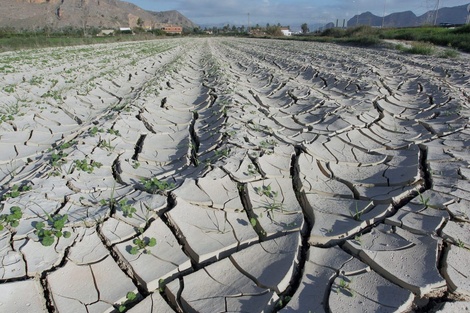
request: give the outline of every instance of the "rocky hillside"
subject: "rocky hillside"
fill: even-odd
[[[19,29],[31,29],[49,27],[54,29],[58,29],[66,27],[76,27],[80,28],[89,27],[111,28],[126,27],[135,27],[139,25],[148,28],[154,28],[169,24],[192,28],[198,26],[177,11],[157,12],[146,11],[135,5],[127,2],[116,0],[1,0],[2,2],[0,13],[0,27],[13,27]]]
[[[386,27],[409,27],[420,26],[426,24],[433,24],[435,17],[435,11],[430,11],[420,16],[416,16],[413,12],[408,11],[390,14],[384,17],[380,16],[377,16],[369,12],[367,12],[357,15],[350,19],[347,23],[348,26],[364,25],[377,26],[382,26],[383,21]],[[448,7],[439,9],[437,19],[437,24],[442,23],[463,24],[466,22],[467,14],[467,5],[463,5],[459,6],[449,8]]]

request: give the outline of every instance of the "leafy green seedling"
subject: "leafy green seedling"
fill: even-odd
[[[127,199],[123,199],[118,202],[119,207],[123,213],[124,217],[128,217],[132,218],[134,213],[136,213],[136,208],[128,204],[128,200]]]
[[[8,225],[12,227],[16,227],[19,225],[19,221],[23,215],[21,210],[19,206],[14,206],[10,208],[10,214],[4,214],[0,215],[0,231],[2,231],[6,225]]]
[[[0,123],[1,125],[4,121],[5,122],[14,120],[14,117],[11,115],[1,115],[0,118]]]
[[[429,203],[430,199],[429,197],[424,198],[424,196],[419,192],[418,191],[419,197],[419,202],[423,205],[427,207]]]
[[[165,285],[165,280],[163,279],[159,279],[159,292],[162,293],[164,292],[166,284]]]
[[[272,139],[266,139],[268,140],[264,140],[259,143],[260,146],[262,150],[268,149],[272,149],[272,148],[277,146],[278,144],[276,140]]]
[[[137,299],[137,294],[133,292],[128,292],[126,295],[126,301],[125,301],[119,305],[118,310],[118,311],[122,313],[122,312],[126,312],[128,308],[127,306],[133,302]]]
[[[110,134],[117,136],[120,136],[120,134],[119,130],[115,130],[110,128],[107,132]]]
[[[230,153],[230,149],[226,148],[226,149],[219,150],[215,150],[214,152],[216,157],[228,157],[229,153]]]
[[[78,143],[78,141],[68,141],[70,142],[66,142],[62,144],[58,147],[58,150],[64,150],[69,148]]]
[[[263,185],[261,188],[255,188],[255,190],[259,196],[263,196],[263,195],[269,198],[274,199],[278,196],[278,192],[277,191],[273,191],[270,184],[267,186]]]
[[[92,173],[93,172],[95,168],[100,168],[102,165],[102,163],[93,161],[93,159],[90,163],[88,160],[84,159],[82,160],[75,160],[74,163],[76,169],[82,171],[84,171],[88,173]]]
[[[58,151],[57,153],[55,152],[51,154],[51,158],[50,163],[52,166],[57,168],[66,163],[65,159],[68,155],[68,154],[62,151]]]
[[[32,188],[31,186],[23,185],[24,186],[13,185],[10,191],[3,195],[3,200],[10,198],[15,198],[19,197],[22,192],[30,191]]]
[[[129,252],[129,253],[134,255],[138,253],[142,250],[143,253],[149,253],[149,251],[146,247],[154,247],[157,243],[155,238],[150,238],[147,237],[143,238],[136,238],[133,240],[134,246],[132,246]]]
[[[113,151],[115,148],[115,146],[112,146],[111,141],[110,139],[106,140],[103,139],[102,141],[101,139],[98,145],[100,147],[104,149],[106,149],[110,151]]]
[[[34,232],[38,237],[40,241],[43,246],[50,246],[55,243],[55,238],[59,239],[60,237],[69,238],[71,235],[71,233],[67,231],[62,231],[65,225],[68,220],[67,214],[63,215],[57,215],[53,217],[49,214],[46,213],[47,219],[47,225],[43,222],[39,222],[34,225],[35,230]]]
[[[248,167],[248,174],[254,176],[258,174],[259,174],[258,170],[255,165],[251,164],[249,164]]]
[[[95,136],[98,133],[104,132],[104,130],[99,128],[95,126],[93,127],[89,130],[89,132],[91,136]]]
[[[156,178],[152,178],[154,179],[142,179],[141,181],[143,185],[145,190],[150,193],[154,194],[159,192],[163,192],[170,189],[172,189],[176,186],[172,183],[161,181]]]
[[[348,282],[343,279],[341,279],[338,286],[343,292],[345,294],[352,297],[354,295],[352,290],[350,286],[351,281]]]
[[[355,206],[355,212],[353,212],[349,211],[350,215],[352,216],[354,220],[359,221],[361,220],[361,217],[363,213],[362,210],[359,209],[358,204],[356,201]]]

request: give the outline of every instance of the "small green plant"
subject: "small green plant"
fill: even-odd
[[[32,85],[39,85],[43,82],[43,78],[42,77],[34,76],[30,79],[29,83]]]
[[[140,162],[136,161],[135,160],[132,164],[132,166],[134,169],[138,169],[140,166]]]
[[[282,296],[279,300],[278,304],[277,302],[277,306],[280,310],[281,309],[285,306],[290,302],[291,298],[290,296]]]
[[[89,134],[92,136],[94,136],[98,133],[104,132],[104,130],[95,126],[93,127],[89,130]]]
[[[20,186],[16,185],[11,186],[11,190],[3,195],[2,200],[5,200],[9,198],[15,198],[19,197],[22,192],[26,192],[31,190],[32,188],[33,187],[26,185]]]
[[[457,243],[458,247],[463,248],[465,248],[465,244],[462,240],[458,239],[457,238]]]
[[[119,130],[115,130],[110,128],[107,132],[110,134],[117,136],[120,136]]]
[[[283,212],[283,205],[281,202],[277,202],[275,198],[274,198],[272,202],[268,202],[264,207],[266,213],[267,212],[268,217],[270,217],[273,221],[274,219],[274,212],[277,211]]]
[[[163,293],[165,289],[166,283],[165,285],[165,280],[163,279],[159,279],[159,289],[158,289],[160,293]]]
[[[343,279],[341,279],[339,285],[340,288],[345,289],[349,289],[350,287],[349,283],[347,282]]]
[[[216,157],[220,158],[224,157],[228,157],[230,150],[231,149],[228,148],[220,150],[215,150],[214,152]]]
[[[112,146],[111,141],[110,139],[106,140],[102,139],[99,143],[98,146],[102,148],[107,150],[112,151],[115,149],[115,146]]]
[[[253,217],[251,219],[250,217],[250,222],[252,226],[252,227],[256,227],[257,223],[257,219]]]
[[[424,197],[418,190],[419,200],[420,204],[421,204],[427,207],[429,203],[430,199],[429,197],[424,198]]]
[[[153,194],[166,191],[174,188],[176,186],[172,183],[166,182],[165,181],[161,181],[157,178],[147,179],[143,178],[141,181],[145,190],[148,192]]]
[[[357,242],[361,245],[362,245],[362,241],[361,236],[362,238],[361,234],[357,234],[356,236],[355,234],[354,240]]]
[[[79,142],[77,141],[68,141],[70,142],[66,142],[62,144],[58,147],[58,150],[64,150],[69,148],[77,144]]]
[[[361,217],[363,213],[362,210],[359,209],[358,204],[356,201],[355,206],[355,211],[353,212],[349,211],[349,212],[351,216],[354,220],[359,221],[361,220]]]
[[[50,164],[54,167],[56,168],[61,166],[66,163],[66,162],[65,158],[69,155],[68,154],[62,151],[56,151],[58,152],[53,152],[51,155]]]
[[[19,206],[14,206],[10,208],[10,214],[4,214],[0,215],[0,230],[1,232],[4,228],[4,227],[8,225],[14,228],[18,226],[19,225],[19,221],[23,215],[21,210]]]
[[[274,147],[276,147],[278,144],[276,140],[272,139],[266,139],[268,140],[264,140],[259,143],[260,148],[264,150],[271,149]]]
[[[126,295],[126,300],[119,305],[118,310],[118,311],[122,313],[127,311],[128,310],[128,306],[135,301],[136,301],[137,297],[137,294],[133,292],[128,292]]]
[[[3,87],[3,91],[7,93],[14,93],[15,91],[15,86],[13,85],[10,85]]]
[[[259,174],[258,170],[255,165],[251,164],[249,164],[248,167],[248,174],[254,176],[258,174]]]
[[[145,237],[143,238],[135,238],[133,241],[134,246],[131,246],[131,248],[129,252],[130,254],[134,255],[140,252],[147,254],[151,252],[146,248],[150,247],[154,247],[157,244],[156,239],[152,237],[152,238]]]
[[[268,186],[263,185],[261,188],[257,187],[254,188],[255,192],[260,196],[264,196],[263,195],[269,198],[274,199],[278,196],[278,192],[277,191],[273,191],[271,187],[271,184],[267,185]]]
[[[127,199],[123,199],[118,202],[118,206],[121,210],[123,212],[123,216],[132,218],[134,213],[136,213],[136,208],[128,204],[128,200]]]
[[[352,290],[350,286],[351,281],[347,281],[343,279],[341,279],[338,285],[338,288],[336,289],[336,293],[338,293],[338,289],[342,291],[342,293],[346,294],[347,295],[352,297],[354,295]]]
[[[11,115],[1,115],[0,118],[0,124],[3,124],[1,123],[6,122],[14,120],[14,117]]]
[[[93,161],[93,159],[90,163],[88,160],[84,159],[82,160],[76,160],[74,161],[74,165],[77,170],[83,171],[88,173],[92,173],[93,172],[95,168],[100,168],[102,165],[102,163]]]
[[[68,220],[67,214],[63,215],[57,215],[53,217],[49,214],[45,212],[47,219],[47,224],[43,222],[37,222],[34,226],[35,230],[34,233],[38,236],[39,240],[43,246],[50,246],[55,243],[55,238],[59,239],[60,237],[69,238],[71,235],[71,233],[67,231],[62,231],[65,225]]]

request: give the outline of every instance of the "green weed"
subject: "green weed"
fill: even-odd
[[[13,185],[10,190],[10,191],[4,194],[2,198],[2,200],[5,200],[9,198],[16,198],[20,196],[22,192],[26,192],[31,190],[32,188],[31,186],[25,185],[21,186],[15,185]]]
[[[126,312],[128,309],[129,305],[137,300],[137,294],[133,292],[128,292],[126,295],[126,300],[119,305],[118,310],[121,313]]]
[[[140,252],[147,254],[151,252],[146,248],[156,246],[157,243],[155,238],[150,238],[146,237],[144,238],[135,238],[133,241],[134,246],[131,246],[131,248],[129,251],[130,254],[134,255]]]
[[[68,220],[67,214],[63,215],[57,215],[53,217],[49,214],[45,213],[47,217],[47,224],[43,222],[38,222],[33,226],[35,229],[34,233],[38,236],[39,240],[43,246],[50,246],[55,243],[55,238],[60,239],[61,237],[68,238],[71,236],[71,233],[67,231],[62,231],[65,225]]]
[[[10,208],[10,214],[4,214],[0,215],[0,230],[1,232],[4,228],[4,227],[8,225],[13,228],[18,226],[19,225],[19,221],[22,217],[23,215],[20,207],[16,206],[14,206]]]
[[[75,160],[74,163],[74,168],[78,170],[83,171],[88,173],[92,173],[93,172],[95,168],[100,168],[102,165],[102,163],[93,161],[89,161],[86,159],[82,159],[84,160]]]
[[[174,188],[176,186],[172,183],[161,181],[156,178],[148,179],[142,178],[141,181],[145,190],[146,191],[152,194],[161,193]]]

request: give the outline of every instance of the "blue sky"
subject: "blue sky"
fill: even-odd
[[[250,13],[250,20],[252,25],[258,23],[262,25],[267,23],[289,25],[296,27],[305,22],[310,24],[331,22],[337,19],[349,19],[357,13],[369,11],[378,16],[383,16],[385,6],[385,14],[410,10],[419,15],[435,8],[438,0],[126,0],[145,9],[155,11],[177,10],[197,24],[203,25],[225,23],[244,25],[248,25],[248,13]],[[470,0],[440,0],[440,7],[451,7],[470,3]]]

